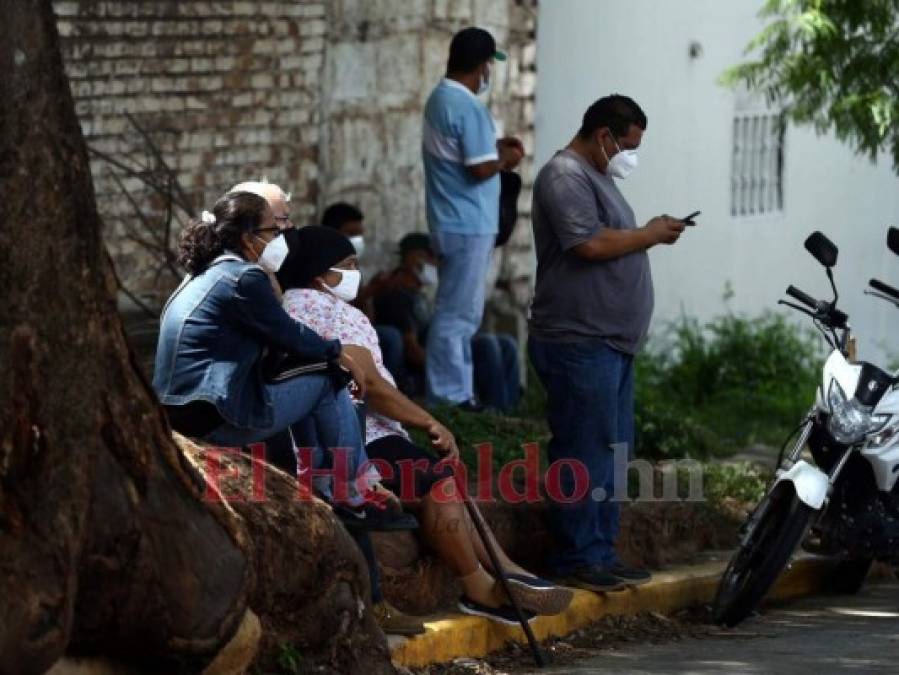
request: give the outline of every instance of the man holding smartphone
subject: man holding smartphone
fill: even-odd
[[[570,498],[589,479],[584,495],[572,503],[552,505],[553,528],[557,545],[550,562],[556,574],[570,585],[597,591],[614,590],[650,580],[648,571],[627,566],[618,558],[615,549],[620,511],[614,500],[616,475],[627,477],[624,469],[614,467],[615,447],[627,449],[619,458],[632,456],[634,439],[633,360],[645,340],[655,301],[647,249],[658,244],[674,244],[684,230],[685,222],[662,214],[637,228],[634,213],[614,181],[626,178],[637,166],[636,153],[647,125],[646,115],[631,98],[612,94],[589,106],[576,137],[541,169],[535,181],[532,214],[538,265],[535,296],[531,307],[529,356],[547,392],[547,415],[552,434],[548,450],[550,463],[565,459],[557,493]]]

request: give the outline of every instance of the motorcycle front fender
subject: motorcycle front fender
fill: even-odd
[[[798,498],[812,509],[821,510],[826,500],[830,484],[828,475],[816,467],[804,460],[799,460],[787,471],[780,474],[777,478],[775,486],[787,482],[791,482]]]

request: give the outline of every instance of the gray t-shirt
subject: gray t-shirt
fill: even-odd
[[[646,251],[635,252],[612,260],[592,261],[581,258],[571,249],[591,239],[604,227],[622,230],[636,228],[634,213],[612,178],[599,172],[577,153],[567,149],[557,153],[539,172],[534,186],[532,215],[538,265],[535,296],[531,305],[530,332],[536,338],[549,341],[570,342],[600,339],[622,352],[635,354],[645,341],[654,304],[654,296],[649,260]]]

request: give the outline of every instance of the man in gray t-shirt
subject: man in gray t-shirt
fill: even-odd
[[[611,499],[626,496],[626,485],[616,486],[616,460],[626,464],[633,448],[633,358],[645,340],[653,308],[653,289],[647,249],[659,243],[673,244],[684,230],[684,222],[665,216],[653,218],[643,227],[637,227],[633,211],[614,182],[625,177],[637,166],[636,152],[647,124],[645,114],[631,98],[615,95],[597,100],[585,113],[581,129],[566,149],[559,152],[539,171],[534,188],[532,215],[538,262],[535,297],[531,306],[529,356],[547,392],[547,413],[552,435],[548,450],[549,460],[561,470],[549,472],[547,482],[556,544],[550,564],[569,584],[601,592],[649,580],[649,572],[622,564],[615,551],[619,517],[618,504]]]
[[[648,256],[644,248],[603,262],[577,254],[576,247],[589,242],[603,229],[636,230],[634,213],[611,177],[598,171],[585,157],[568,147],[556,154],[540,171],[534,187],[533,222],[538,262],[536,294],[531,309],[530,331],[533,336],[544,340],[570,342],[595,339],[603,340],[616,349],[629,354],[635,354],[645,337],[653,307],[653,290]]]

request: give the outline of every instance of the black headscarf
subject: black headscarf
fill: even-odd
[[[289,252],[276,276],[283,290],[308,287],[315,278],[324,274],[332,267],[349,256],[356,255],[356,250],[348,238],[335,229],[321,226],[307,226],[302,228],[289,230],[284,234]]]

